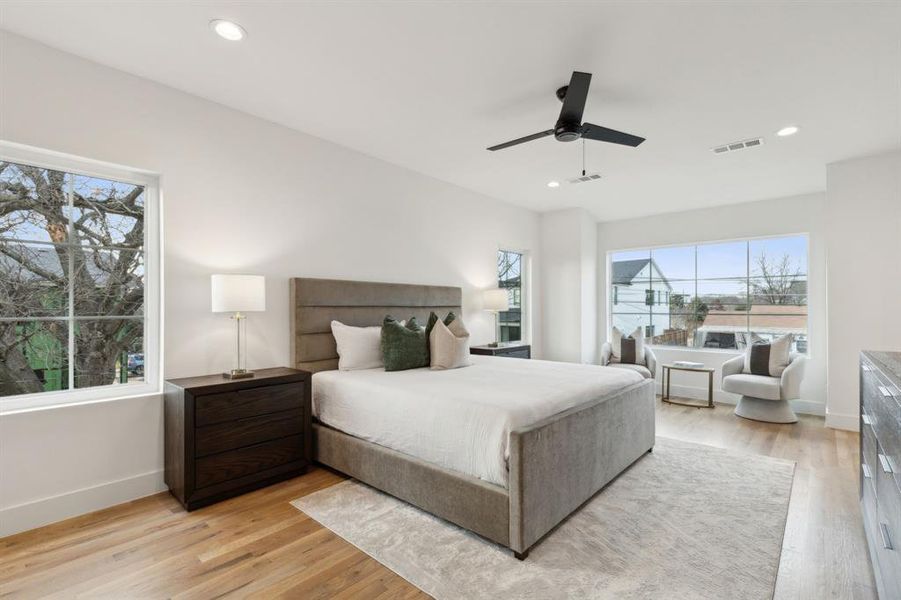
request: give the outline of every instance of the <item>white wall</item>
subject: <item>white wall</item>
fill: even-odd
[[[543,348],[544,358],[560,361],[594,363],[597,359],[598,346],[596,333],[597,315],[597,229],[595,220],[588,211],[580,207],[543,213],[540,218],[542,261],[542,303],[544,314],[550,317],[544,320]]]
[[[825,194],[813,194],[652,216],[638,219],[601,223],[598,227],[598,258],[603,276],[599,279],[599,340],[607,340],[609,332],[608,315],[608,297],[607,253],[612,251],[722,240],[801,233],[809,233],[809,360],[802,390],[802,401],[794,403],[796,410],[824,415],[826,400],[826,362],[827,350],[825,227],[823,215],[825,208]],[[718,350],[690,350],[660,347],[655,349],[659,363],[681,360],[694,360],[715,368],[715,400],[736,403],[737,396],[720,390],[721,364],[738,353]],[[675,373],[673,377],[673,393],[692,398],[706,399],[706,382],[699,374]]]
[[[886,350],[901,351],[901,221],[901,151],[832,164],[827,166],[827,200],[826,204],[829,270],[828,295],[829,306],[828,403],[827,423],[850,428],[857,428],[859,409],[858,355],[861,350]]]
[[[245,272],[267,275],[268,308],[248,318],[249,368],[284,365],[289,363],[288,277],[305,276],[463,286],[465,316],[475,344],[494,339],[494,318],[478,309],[478,290],[496,285],[496,251],[500,247],[530,250],[534,290],[541,289],[538,215],[320,140],[0,31],[0,138],[11,141],[159,172],[164,199],[165,297],[164,375],[168,378],[215,372],[230,367],[232,332],[228,316],[210,314],[209,275],[214,272]],[[157,397],[123,400],[3,416],[0,420],[0,535],[162,489],[161,402]],[[531,294],[534,353],[541,356],[540,293]]]

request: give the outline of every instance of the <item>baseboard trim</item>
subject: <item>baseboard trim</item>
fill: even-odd
[[[6,508],[0,509],[0,538],[106,508],[167,490],[163,476],[162,469],[65,493]]]
[[[826,418],[826,426],[831,428],[857,432],[859,432],[860,423],[858,414],[851,415],[831,413],[827,411]]]
[[[708,397],[708,391],[706,387],[689,386],[679,385],[671,385],[671,393],[675,396],[695,400],[706,401]],[[790,401],[793,410],[798,413],[822,416],[826,415],[826,409],[823,403],[800,399]],[[733,405],[737,404],[739,397],[738,395],[714,389],[714,402],[719,403]],[[662,383],[657,383],[658,393],[662,393]]]

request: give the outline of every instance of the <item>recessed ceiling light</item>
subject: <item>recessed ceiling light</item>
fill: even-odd
[[[231,41],[239,41],[246,37],[246,31],[239,25],[231,21],[220,19],[213,19],[209,24],[212,30],[224,39]]]
[[[795,134],[799,131],[799,127],[795,126],[787,126],[777,131],[776,135],[781,137],[785,137],[790,136]]]
[[[547,186],[550,188],[556,188],[560,186],[560,183],[557,181],[551,181],[547,183]]]

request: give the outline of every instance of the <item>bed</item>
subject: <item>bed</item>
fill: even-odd
[[[626,371],[597,366],[473,356],[473,367],[435,373],[426,369],[389,373],[379,370],[337,372],[337,349],[329,326],[332,319],[354,326],[379,325],[386,314],[425,321],[431,311],[443,314],[451,309],[461,315],[462,291],[454,287],[297,278],[290,281],[293,366],[314,372],[314,452],[317,461],[511,549],[517,558],[524,559],[532,546],[625,469],[654,447],[654,384]]]

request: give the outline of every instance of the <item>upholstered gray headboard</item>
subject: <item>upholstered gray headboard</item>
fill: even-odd
[[[457,287],[382,283],[305,278],[292,278],[290,283],[291,339],[292,367],[313,372],[336,369],[338,364],[336,345],[330,326],[332,320],[355,326],[380,326],[385,316],[389,314],[398,319],[407,319],[413,315],[424,325],[431,311],[441,314],[451,310],[462,316],[462,290]]]

